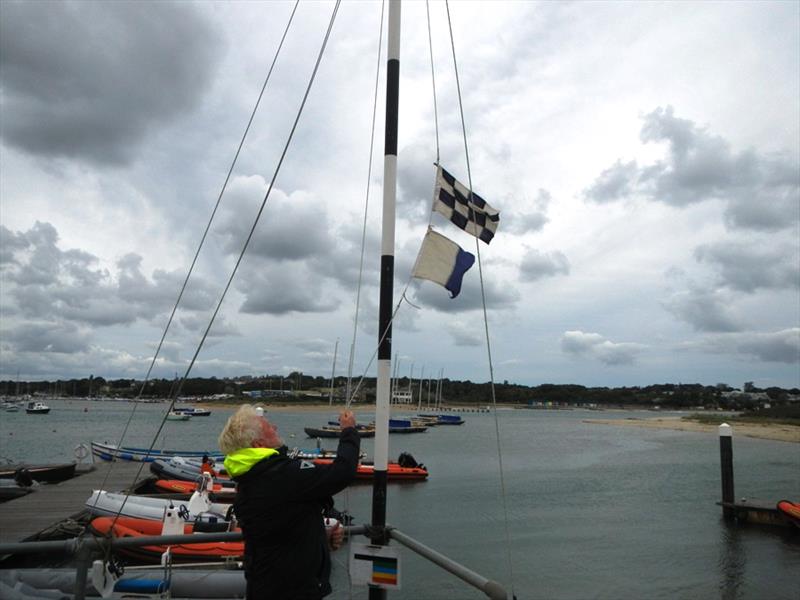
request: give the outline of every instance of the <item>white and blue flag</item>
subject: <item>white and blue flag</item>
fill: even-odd
[[[443,286],[450,292],[451,298],[455,298],[460,292],[464,274],[471,268],[475,261],[474,255],[461,249],[458,245],[442,235],[429,228],[422,244],[412,276],[417,278],[430,280]]]

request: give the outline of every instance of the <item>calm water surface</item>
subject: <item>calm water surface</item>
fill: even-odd
[[[653,413],[501,410],[498,415],[509,531],[506,535],[494,415],[465,414],[465,426],[431,428],[427,433],[390,436],[390,457],[408,450],[431,471],[429,482],[390,484],[387,520],[404,532],[510,589],[512,578],[518,599],[651,599],[695,598],[799,600],[800,536],[781,529],[728,526],[721,520],[718,441],[717,435],[588,424],[582,419],[649,416]],[[48,462],[72,459],[75,445],[93,440],[117,441],[131,415],[132,403],[54,401],[51,414],[0,413],[0,455],[17,461]],[[738,437],[733,433],[736,495],[772,500],[800,498],[800,445]],[[389,597],[440,600],[486,597],[408,551],[402,550],[402,589]],[[167,422],[157,438],[156,447],[181,448],[212,447],[229,411],[221,409],[190,422]],[[334,415],[334,410],[273,416],[289,446],[311,446],[301,428],[321,425]],[[126,445],[150,445],[157,430],[166,405],[138,405],[126,433]],[[360,524],[370,519],[371,486],[357,485],[337,496],[337,506],[348,509]],[[366,591],[349,586],[344,552],[335,553],[334,599],[366,598]],[[363,447],[372,456],[373,440],[364,440]]]

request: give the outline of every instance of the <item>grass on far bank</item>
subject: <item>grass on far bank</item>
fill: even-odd
[[[783,425],[800,426],[800,407],[783,406],[773,409],[763,409],[756,412],[745,412],[734,415],[723,415],[715,413],[696,413],[683,417],[684,420],[694,421],[705,424],[716,425],[724,423],[774,424]]]

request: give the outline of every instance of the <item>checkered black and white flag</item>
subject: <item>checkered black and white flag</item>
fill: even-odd
[[[481,197],[472,192],[439,165],[437,171],[433,202],[433,209],[444,216],[461,229],[489,244],[496,232],[499,221],[499,212],[486,203]]]

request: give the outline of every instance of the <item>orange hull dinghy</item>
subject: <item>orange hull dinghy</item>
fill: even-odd
[[[191,494],[198,489],[198,483],[194,482],[179,480],[163,480],[159,479],[154,483],[155,487],[162,492],[186,494]],[[224,486],[220,484],[213,484],[212,489],[208,490],[212,493],[218,498],[231,497],[235,496],[236,491],[235,487]]]
[[[244,552],[244,542],[204,542],[175,545],[154,545],[119,548],[118,552],[143,563],[154,564],[160,563],[161,555],[169,548],[174,562],[184,562],[224,561],[224,559],[242,557]],[[91,521],[90,527],[96,534],[106,536],[110,534],[117,538],[130,537],[157,536],[162,534],[162,522],[128,517],[118,517],[114,523],[114,517],[98,517]],[[184,526],[184,534],[193,534],[195,525],[187,522]]]
[[[777,503],[777,510],[790,522],[800,528],[800,504],[786,500],[782,500]]]
[[[423,467],[404,467],[394,461],[387,464],[387,479],[390,481],[404,481],[423,480],[428,477],[428,471]],[[374,465],[359,464],[357,468],[356,478],[363,480],[370,480],[374,478]],[[320,465],[331,464],[333,461],[329,459],[317,459],[312,462]]]

